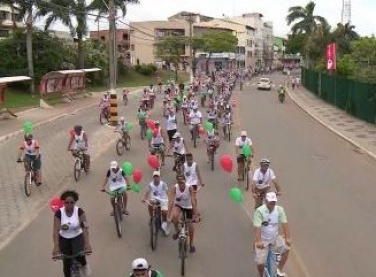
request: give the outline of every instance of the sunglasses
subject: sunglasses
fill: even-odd
[[[73,201],[64,201],[64,204],[75,204],[75,202]]]

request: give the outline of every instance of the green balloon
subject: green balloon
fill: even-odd
[[[153,136],[153,132],[149,127],[146,131],[146,136],[148,140],[151,140]]]
[[[141,189],[140,185],[133,183],[131,185],[131,190],[134,192],[138,193],[142,190]]]
[[[205,124],[205,129],[210,132],[213,131],[214,127],[212,123],[208,121],[206,121]]]
[[[243,155],[247,157],[247,158],[252,154],[252,150],[250,145],[245,145],[244,147],[243,145],[242,151]]]
[[[31,133],[32,131],[32,127],[33,129],[32,124],[32,122],[28,121],[26,121],[23,125],[23,129],[24,133]]]
[[[122,168],[125,173],[127,176],[131,176],[133,172],[133,167],[131,163],[129,162],[125,162],[122,164]]]
[[[242,203],[244,200],[243,194],[241,190],[237,187],[232,187],[229,192],[229,196],[231,200],[237,203]]]
[[[133,128],[133,124],[128,122],[127,124],[127,128],[128,130],[132,130]]]

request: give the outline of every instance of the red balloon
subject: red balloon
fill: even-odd
[[[146,123],[149,128],[153,130],[154,128],[155,130],[155,122],[152,120],[147,120]]]
[[[221,156],[220,161],[221,167],[222,167],[224,171],[229,172],[229,173],[232,172],[233,166],[233,162],[231,156],[230,156],[226,154],[225,154]]]
[[[133,181],[137,184],[139,184],[142,178],[142,171],[138,169],[135,169],[133,172]]]
[[[50,203],[50,207],[51,209],[54,213],[62,207],[63,207],[63,202],[59,197],[55,197],[51,199]]]
[[[148,162],[149,166],[153,169],[155,169],[159,167],[159,161],[156,155],[149,155],[148,158]]]
[[[203,135],[206,133],[204,128],[201,126],[199,128],[199,133]]]
[[[153,131],[153,137],[157,137],[159,133],[159,131],[156,127]]]

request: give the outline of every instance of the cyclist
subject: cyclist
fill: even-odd
[[[123,88],[122,93],[122,95],[123,101],[127,103],[129,101],[128,96],[130,94],[130,90],[126,88]]]
[[[217,111],[215,107],[215,105],[211,105],[209,109],[207,111],[207,118],[208,122],[212,123],[214,128],[217,129]]]
[[[193,139],[193,132],[194,128],[197,128],[198,130],[198,125],[201,124],[202,124],[202,115],[200,111],[198,110],[198,106],[196,105],[195,104],[192,108],[192,110],[189,115],[191,127],[190,125],[190,130],[192,137],[192,141]]]
[[[68,146],[68,151],[71,151],[72,155],[76,157],[80,151],[83,152],[84,162],[86,165],[87,170],[89,170],[90,166],[90,155],[87,153],[88,149],[88,138],[87,134],[83,131],[83,127],[80,125],[75,125],[73,130],[70,133],[71,137]],[[72,149],[72,146],[73,142],[74,144]]]
[[[173,168],[173,171],[176,171],[177,163],[181,161],[184,163],[185,161],[185,153],[187,152],[187,148],[188,149],[185,141],[183,137],[182,139],[180,132],[176,132],[173,137],[173,139],[171,143],[167,152],[168,153],[170,152],[173,147],[174,155],[178,156],[178,157]]]
[[[76,206],[79,196],[76,191],[68,190],[61,194],[60,198],[63,202],[64,206],[55,212],[54,216],[53,233],[53,240],[54,248],[52,253],[53,257],[57,257],[61,254],[69,256],[77,254],[82,251],[86,253],[91,253],[92,251],[89,238],[88,226],[85,212],[80,207]],[[85,276],[91,276],[91,269],[84,255],[76,257],[76,260],[82,265],[82,269]],[[71,259],[63,259],[63,271],[65,277],[71,277]]]
[[[260,277],[264,277],[264,270],[268,252],[268,247],[272,247],[274,251],[281,254],[281,259],[278,264],[277,271],[277,276],[285,276],[283,268],[288,258],[289,251],[292,243],[290,235],[290,232],[285,212],[283,207],[276,205],[277,199],[276,193],[272,192],[267,192],[265,199],[265,204],[256,209],[253,215],[253,224],[255,228],[255,260]],[[280,228],[283,232],[283,237],[278,233]]]
[[[150,153],[153,155],[155,155],[157,151],[159,151],[161,155],[161,164],[164,165],[165,157],[165,155],[164,150],[165,152],[164,146],[164,142],[167,141],[165,138],[166,137],[165,130],[160,127],[160,123],[159,121],[155,121],[155,125],[156,133],[155,135],[154,133],[150,143]]]
[[[132,263],[132,273],[126,276],[129,277],[163,277],[163,275],[158,271],[154,269],[151,269],[151,268],[145,258],[136,258]]]
[[[231,109],[230,109],[229,105],[227,105],[224,112],[222,119],[223,125],[223,133],[224,135],[228,134],[225,132],[227,132],[226,127],[227,124],[233,124],[232,119]]]
[[[24,163],[25,171],[30,171],[32,167],[36,172],[36,183],[39,187],[42,183],[41,172],[41,164],[40,147],[39,142],[33,139],[33,135],[30,133],[28,133],[24,135],[24,140],[20,146],[19,154],[18,157],[17,162],[22,162],[21,158],[23,154],[23,159]]]
[[[98,106],[99,108],[100,106],[101,112],[104,115],[109,114],[108,111],[110,105],[109,101],[110,101],[108,92],[105,92]]]
[[[129,134],[130,128],[128,122],[124,120],[126,119],[123,117],[121,117],[117,126],[115,130],[115,132],[120,132],[122,135],[123,139],[130,139],[130,135]]]
[[[260,168],[256,169],[253,175],[252,182],[252,188],[253,196],[255,200],[255,209],[262,205],[263,201],[264,195],[271,190],[271,182],[274,185],[277,192],[277,195],[281,194],[281,190],[276,178],[274,171],[270,167],[269,169],[270,161],[265,158],[260,160]]]
[[[166,116],[166,128],[168,136],[169,142],[171,142],[175,133],[176,133],[177,129],[177,120],[176,115],[173,109],[168,109],[168,112]]]
[[[119,167],[117,162],[113,160],[110,164],[110,167],[107,172],[103,186],[101,191],[105,192],[104,191],[108,183],[110,194],[111,192],[111,203],[113,208],[115,205],[115,192],[116,190],[120,190],[120,194],[121,192],[123,196],[123,214],[127,215],[129,214],[126,208],[127,208],[127,194],[128,184],[130,184],[126,175],[124,171],[120,168]],[[111,215],[113,215],[113,212],[111,212]]]
[[[161,217],[162,223],[162,229],[165,233],[166,235],[168,234],[167,225],[168,200],[168,186],[165,182],[161,180],[159,171],[154,171],[153,174],[153,181],[149,184],[148,189],[144,196],[144,198],[142,201],[144,204],[150,197],[150,201],[152,202],[156,201],[160,202],[160,206],[162,218]],[[148,209],[150,217],[151,219],[152,213],[152,206],[148,204]]]
[[[207,151],[208,159],[207,163],[210,163],[210,155],[211,151],[214,151],[214,154],[220,145],[220,141],[218,133],[218,131],[214,129],[212,130],[207,130],[207,137],[205,141],[206,141]]]
[[[144,105],[140,105],[139,109],[138,110],[137,117],[139,122],[140,130],[140,134],[143,141],[144,137],[146,129],[146,121],[148,116],[147,113],[146,109]]]
[[[170,190],[169,207],[169,217],[174,224],[175,230],[175,234],[173,235],[173,239],[176,240],[179,234],[179,226],[178,226],[180,214],[184,212],[186,216],[190,240],[189,243],[189,251],[194,254],[195,250],[195,247],[193,243],[194,233],[194,227],[192,222],[193,214],[197,214],[195,196],[194,192],[193,187],[185,182],[185,176],[181,175],[176,176],[177,184]]]
[[[252,142],[252,140],[247,136],[247,132],[246,131],[242,131],[240,137],[237,138],[235,142],[235,146],[237,158],[238,170],[238,181],[243,180],[243,175],[246,158],[242,153],[241,151],[243,147],[243,146],[247,145],[251,147],[252,150],[253,150]],[[250,166],[251,163],[251,159],[249,158],[253,157],[253,151],[252,151],[252,153],[250,157],[249,157],[247,161]]]

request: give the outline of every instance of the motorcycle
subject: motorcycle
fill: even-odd
[[[285,100],[285,90],[281,89],[283,90],[279,90],[278,93],[278,98],[281,103],[283,103]]]

